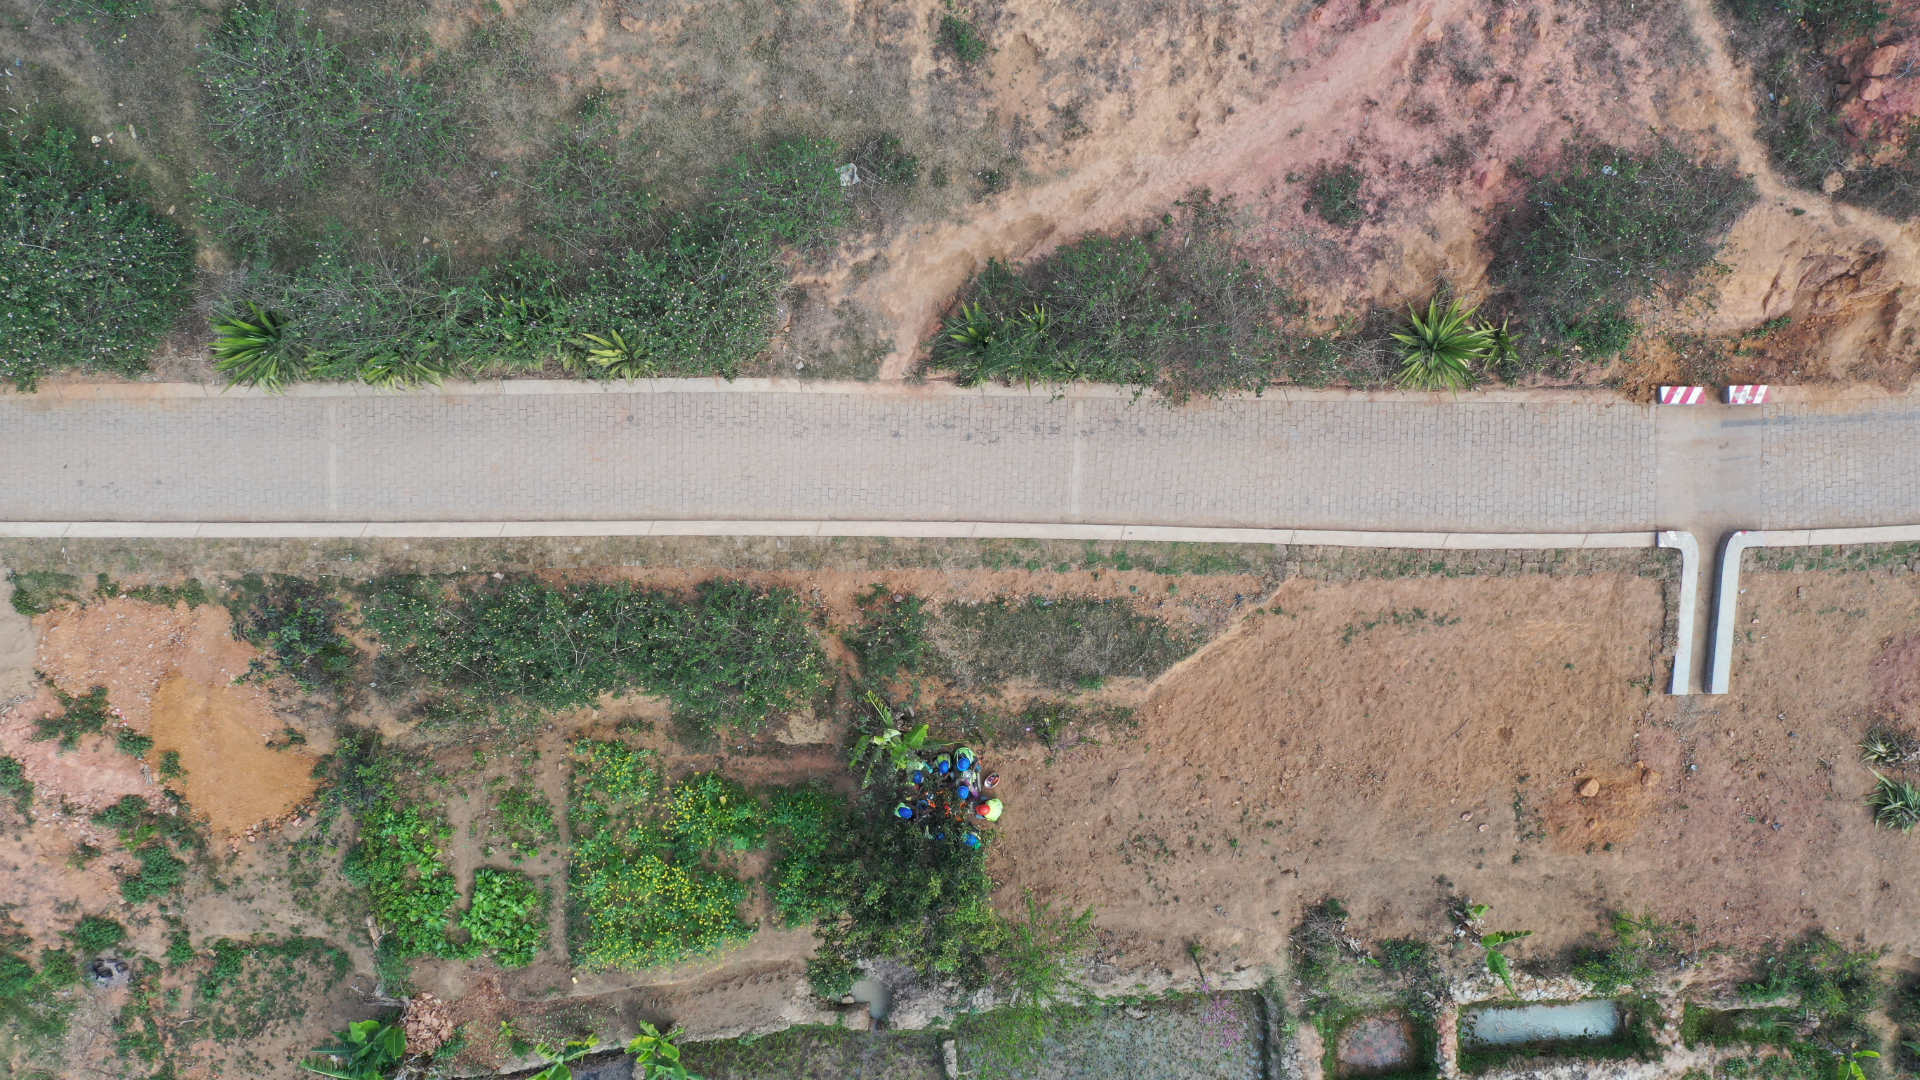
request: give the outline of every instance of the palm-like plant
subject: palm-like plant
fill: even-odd
[[[1876,824],[1910,833],[1920,822],[1920,787],[1908,780],[1890,778],[1875,771],[1877,783],[1866,801],[1875,812]]]
[[[1474,379],[1470,365],[1486,358],[1494,344],[1492,328],[1472,324],[1477,308],[1462,310],[1458,300],[1450,300],[1443,310],[1436,297],[1430,304],[1424,319],[1416,309],[1409,308],[1409,331],[1391,335],[1403,348],[1403,365],[1397,380],[1402,387],[1419,390],[1450,390],[1456,392],[1471,385]]]
[[[402,389],[421,384],[436,385],[450,372],[450,365],[439,353],[437,343],[429,341],[407,348],[387,350],[369,358],[362,363],[357,373],[361,381],[381,389]]]
[[[1891,766],[1903,765],[1920,756],[1920,745],[1911,734],[1876,723],[1868,731],[1859,745],[1864,760],[1870,763]]]
[[[306,1061],[300,1066],[307,1071],[338,1080],[383,1080],[388,1070],[402,1062],[405,1056],[406,1042],[404,1030],[398,1024],[384,1024],[375,1020],[350,1023],[347,1030],[335,1034],[336,1044],[315,1048],[311,1054],[329,1059],[325,1065]]]
[[[983,313],[978,302],[970,304],[962,303],[957,320],[948,325],[948,337],[967,351],[976,353],[983,352],[992,344],[996,336],[989,321]]]
[[[299,379],[309,367],[307,353],[286,331],[290,319],[248,300],[246,318],[237,312],[213,318],[211,326],[216,336],[212,349],[216,371],[228,377],[230,383],[255,386],[278,392],[289,382]]]
[[[628,343],[621,331],[611,329],[605,337],[592,334],[583,334],[581,344],[586,347],[589,358],[611,377],[628,379],[650,377],[658,373],[658,364],[644,345]]]

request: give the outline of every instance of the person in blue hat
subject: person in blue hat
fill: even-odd
[[[934,760],[934,772],[942,778],[949,776],[953,770],[953,761],[951,755],[941,754]]]
[[[962,838],[962,842],[969,848],[978,848],[981,842],[979,836],[972,832],[966,832]]]
[[[969,747],[962,746],[954,752],[953,758],[956,768],[963,773],[972,771],[978,761],[977,754]]]
[[[897,804],[894,810],[895,814],[900,818],[904,820],[912,820],[915,815],[914,809],[908,803],[902,802]]]

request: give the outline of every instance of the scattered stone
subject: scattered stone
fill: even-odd
[[[1489,827],[1487,823],[1483,823],[1477,826],[1477,831],[1482,832],[1486,832]]]
[[[1601,792],[1601,785],[1597,778],[1588,778],[1581,783],[1578,788],[1578,794],[1584,798],[1593,798]]]
[[[1838,171],[1834,171],[1827,174],[1822,180],[1821,189],[1824,193],[1831,195],[1837,193],[1845,188],[1846,182],[1844,175]]]
[[[1472,817],[1472,811],[1464,812],[1460,815],[1460,821],[1469,821]]]

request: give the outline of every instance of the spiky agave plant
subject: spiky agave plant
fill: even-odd
[[[1877,782],[1866,803],[1874,810],[1874,818],[1877,824],[1909,833],[1920,823],[1920,786],[1906,780],[1890,778],[1875,771]]]
[[[216,336],[212,349],[216,371],[226,376],[231,384],[254,386],[276,392],[303,376],[310,365],[307,351],[291,338],[287,330],[290,319],[247,300],[245,318],[238,311],[215,317],[210,324]]]
[[[1473,384],[1471,365],[1487,356],[1493,344],[1493,329],[1472,324],[1477,308],[1462,310],[1458,300],[1451,300],[1443,309],[1436,298],[1431,300],[1424,319],[1417,310],[1409,307],[1409,331],[1391,335],[1403,347],[1403,365],[1396,379],[1400,385],[1409,389],[1458,391]]]
[[[648,349],[641,343],[629,343],[620,330],[609,330],[606,336],[583,334],[581,344],[587,349],[588,357],[610,377],[631,379],[650,377],[658,373],[659,365]]]
[[[1880,724],[1876,724],[1869,729],[1859,745],[1864,760],[1869,763],[1890,766],[1900,766],[1920,756],[1920,740],[1915,740],[1913,736]]]

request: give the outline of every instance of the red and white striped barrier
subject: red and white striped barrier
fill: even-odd
[[[1726,387],[1726,403],[1732,405],[1754,405],[1768,403],[1770,389],[1769,385],[1737,385]]]
[[[1660,386],[1657,392],[1658,403],[1664,405],[1691,405],[1700,403],[1704,398],[1706,388],[1701,386]]]

